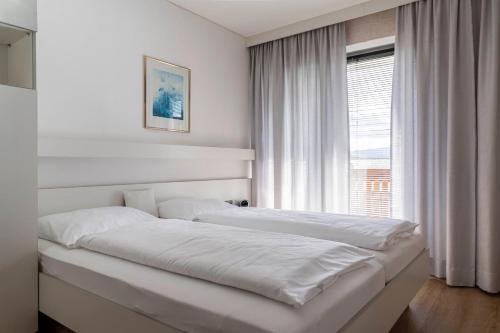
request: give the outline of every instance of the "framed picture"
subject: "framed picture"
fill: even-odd
[[[148,56],[144,56],[144,82],[145,114],[145,128],[156,129],[180,132],[190,132],[190,69],[176,65]]]

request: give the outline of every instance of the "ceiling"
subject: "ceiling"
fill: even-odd
[[[245,37],[249,37],[294,23],[360,4],[371,0],[168,0],[171,2],[218,24]]]

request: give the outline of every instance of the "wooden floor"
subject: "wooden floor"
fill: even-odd
[[[488,294],[476,288],[447,287],[443,280],[437,279],[430,279],[420,291],[395,325],[390,333],[428,333],[491,332],[500,332],[500,295],[494,295]]]

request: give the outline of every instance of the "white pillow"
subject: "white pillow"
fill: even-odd
[[[158,204],[159,212],[159,217],[167,219],[175,219],[192,220],[199,215],[213,212],[224,209],[235,208],[233,205],[219,200],[213,199],[178,198],[174,198]]]
[[[69,212],[50,215],[39,218],[39,237],[51,241],[61,244],[69,248],[75,248],[78,240],[83,236],[107,231],[118,227],[140,223],[144,223],[157,220],[158,219],[151,215],[136,209],[125,207],[103,207],[99,208],[77,210]]]
[[[141,210],[154,216],[158,218],[158,209],[156,205],[154,193],[153,189],[146,189],[144,190],[129,190],[123,191],[124,198],[126,207],[129,207]]]

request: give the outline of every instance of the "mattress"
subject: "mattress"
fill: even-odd
[[[49,241],[39,240],[40,271],[107,299],[180,330],[190,332],[286,332],[290,333],[317,332],[335,332],[343,326],[384,287],[385,276],[382,266],[374,260],[369,261],[366,266],[342,276],[330,287],[300,308],[296,308],[249,292],[163,271],[82,249],[70,250]]]
[[[424,239],[420,232],[417,232],[408,238],[402,240],[397,244],[388,249],[383,251],[367,250],[368,251],[375,255],[377,261],[383,265],[387,282],[391,281],[400,272],[412,262],[425,248]]]

